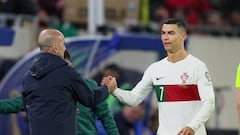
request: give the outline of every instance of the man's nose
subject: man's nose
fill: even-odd
[[[163,40],[168,40],[169,38],[167,34],[163,36]]]

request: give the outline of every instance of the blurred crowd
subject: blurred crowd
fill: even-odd
[[[159,28],[156,26],[164,20],[171,17],[183,18],[188,24],[190,26],[189,31],[191,33],[206,34],[236,36],[234,35],[240,36],[240,2],[236,0],[173,0],[139,0],[139,17],[134,19],[130,16],[126,16],[125,21],[121,22],[125,27],[126,31],[135,32],[148,32],[157,33]],[[58,28],[68,36],[74,36],[78,33],[73,29],[86,29],[86,24],[71,22],[70,23],[64,19],[64,11],[68,2],[72,0],[25,0],[21,1],[15,0],[0,0],[0,13],[27,14],[37,16],[39,20],[37,25],[40,27],[51,27]],[[103,34],[110,32],[114,32],[120,30],[113,25],[102,25],[98,27],[98,31]],[[143,24],[141,22],[141,18],[144,18],[143,12],[145,12],[142,7],[147,7],[147,17],[149,21]],[[82,4],[80,0],[78,4]]]
[[[172,0],[156,1],[152,0],[153,5],[157,6],[153,8],[152,9],[151,13],[155,13],[152,16],[155,21],[157,22],[161,22],[166,19],[170,17],[183,18],[181,19],[187,20],[186,21],[190,27],[190,32],[195,33],[219,34],[224,31],[228,32],[232,30],[237,29],[239,30],[240,24],[240,5],[239,1],[235,0],[183,0],[185,1],[177,0]],[[211,33],[213,32],[220,32],[218,33]]]
[[[167,19],[165,18],[173,17],[185,19],[188,24],[193,25],[208,25],[212,26],[239,27],[240,25],[240,3],[236,0],[183,0],[185,1],[177,0],[168,0],[156,1],[152,0],[152,5],[156,5],[156,7],[152,9],[151,13],[155,13],[155,15],[152,15],[156,21],[161,21]]]

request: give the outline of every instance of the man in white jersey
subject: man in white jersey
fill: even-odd
[[[136,106],[144,100],[152,90],[155,90],[157,96],[159,112],[159,125],[157,133],[159,135],[206,135],[206,131],[205,124],[214,110],[215,103],[214,96],[214,92],[212,83],[209,72],[205,64],[197,58],[187,52],[184,47],[184,41],[187,37],[187,32],[185,23],[181,19],[172,18],[165,21],[162,27],[161,34],[161,38],[165,49],[167,53],[167,57],[150,65],[144,73],[142,80],[130,91],[122,90],[118,88],[110,89],[111,93],[120,101],[131,106]],[[114,77],[109,76],[102,79],[102,83],[111,86],[117,85]],[[108,80],[110,77],[111,81]]]

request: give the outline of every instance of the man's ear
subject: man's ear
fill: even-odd
[[[58,52],[58,49],[56,44],[53,45],[53,46],[56,53]]]
[[[186,40],[187,38],[187,33],[183,33],[183,39]]]
[[[57,46],[56,45],[55,43],[53,46],[52,44],[52,48],[51,48],[53,53],[56,54],[57,54],[58,50]]]

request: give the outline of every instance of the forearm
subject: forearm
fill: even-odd
[[[108,90],[106,86],[103,86],[99,87],[100,88],[94,90],[94,95],[95,103],[93,104],[97,104],[105,100],[108,96],[109,95]]]
[[[7,99],[0,100],[0,113],[3,114],[15,113],[19,112],[24,111],[24,109],[23,102],[21,97],[15,97],[17,98]]]
[[[215,102],[214,98],[207,100],[203,101],[202,100],[203,104],[200,110],[196,116],[194,118],[188,125],[188,127],[190,127],[195,131],[203,125],[205,124],[208,119],[209,119],[213,112],[215,108]]]
[[[87,107],[89,107],[93,109],[95,113],[96,109],[96,104],[100,103],[102,101],[107,98],[108,94],[109,95],[107,87],[105,86],[98,87],[98,88],[93,90],[91,89],[95,87],[95,84],[91,81],[81,77],[80,78],[78,74],[75,74],[75,77],[71,80],[70,85],[73,89],[72,88],[73,95],[80,103]]]
[[[117,99],[123,103],[133,107],[133,106],[137,106],[139,104],[144,100],[146,96],[148,96],[152,89],[152,87],[137,85],[135,88],[130,91],[126,90],[121,90],[123,89],[118,88],[112,92],[113,96],[117,98]]]
[[[134,106],[138,105],[141,101],[140,102],[138,97],[135,97],[137,96],[133,94],[132,91],[128,91],[117,88],[113,93],[112,93],[114,97],[115,97],[121,102],[130,106]]]
[[[21,133],[20,128],[18,124],[17,115],[15,114],[11,114],[10,119],[11,117],[11,123],[13,135],[21,135]]]
[[[108,105],[106,102],[107,101],[104,101],[102,102],[97,105],[97,109],[96,114],[99,120],[100,120],[104,127],[108,135],[119,135],[119,133],[116,123],[114,119],[111,111],[109,110]]]

